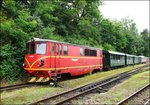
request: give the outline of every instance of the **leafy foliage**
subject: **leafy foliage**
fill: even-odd
[[[1,7],[2,7],[0,11],[1,29],[0,33],[1,37],[1,42],[0,51],[1,49],[0,58],[1,59],[0,66],[0,73],[1,77],[6,79],[12,81],[16,80],[23,75],[24,71],[22,66],[23,60],[25,54],[25,50],[26,42],[33,37],[46,38],[54,40],[63,41],[83,45],[87,45],[95,47],[102,48],[107,50],[111,50],[123,52],[131,54],[135,54],[149,56],[149,42],[150,38],[149,35],[149,31],[146,29],[139,34],[135,24],[133,20],[126,18],[120,21],[117,21],[104,18],[99,9],[97,8],[102,4],[101,0],[51,0],[38,1],[32,0],[1,0]]]

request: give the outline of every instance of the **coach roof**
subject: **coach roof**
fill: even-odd
[[[126,56],[130,56],[134,57],[136,55],[126,54]]]
[[[111,54],[121,55],[125,55],[125,53],[115,52],[111,51],[107,51]]]
[[[115,52],[113,51],[103,50],[103,53],[106,53],[118,55],[127,55],[125,53]]]

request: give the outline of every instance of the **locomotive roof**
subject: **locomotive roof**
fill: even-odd
[[[68,44],[70,43],[63,42],[52,40],[47,39],[35,38],[36,37],[32,38],[29,42],[28,40],[28,44],[30,42],[34,42],[32,41],[37,42],[55,42]]]
[[[26,43],[34,42],[32,41],[37,42],[52,42],[56,43],[67,44],[81,47],[89,48],[93,49],[102,50],[100,48],[96,48],[83,45],[78,45],[65,42],[58,41],[46,39],[36,38],[35,37],[33,38]]]

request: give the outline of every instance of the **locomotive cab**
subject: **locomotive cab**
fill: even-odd
[[[49,43],[45,41],[39,41],[34,39],[30,41],[29,41],[26,46],[26,52],[24,64],[24,69],[32,75],[36,77],[31,78],[29,82],[45,82],[49,81],[50,77],[49,79],[49,75],[48,71],[50,68],[50,62],[47,61],[50,61],[50,53],[48,53],[50,49],[48,49],[49,45]]]

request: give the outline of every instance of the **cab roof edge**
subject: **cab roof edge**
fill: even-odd
[[[31,41],[44,42],[55,42],[53,43],[57,42],[55,43],[67,44],[81,47],[90,48],[96,50],[94,49],[101,50],[100,48],[96,48],[88,46],[82,45],[78,45],[65,42],[58,41],[46,39],[44,39],[33,37],[32,39],[27,42],[28,43],[33,42]]]

